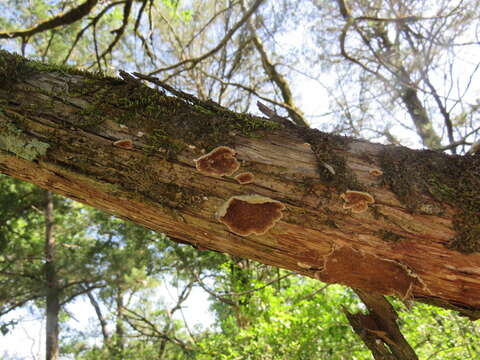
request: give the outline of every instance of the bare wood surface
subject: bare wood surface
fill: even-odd
[[[29,67],[21,76],[4,67],[0,80],[0,172],[10,175],[164,233],[175,240],[284,268],[327,282],[341,283],[358,289],[427,302],[456,309],[474,319],[480,316],[480,255],[477,251],[461,252],[449,247],[459,233],[455,220],[462,211],[455,203],[442,201],[424,188],[410,189],[419,204],[407,200],[396,192],[396,183],[386,181],[387,161],[406,154],[425,158],[433,164],[463,161],[457,157],[431,152],[418,152],[400,147],[388,147],[359,140],[343,138],[290,126],[269,128],[268,120],[228,112],[220,107],[215,111],[161,94],[147,87],[117,79],[95,77],[87,74]],[[239,236],[218,220],[217,211],[230,197],[252,194],[281,202],[285,207],[282,218],[264,235]],[[235,150],[240,166],[239,172],[250,172],[254,178],[250,184],[238,184],[233,175],[222,177],[207,176],[196,170],[195,161],[215,146],[228,146]],[[340,196],[348,190],[368,192],[375,200],[363,213],[344,208],[345,200]],[[113,144],[125,138],[132,141],[132,149]],[[469,155],[467,166],[479,167],[479,160]],[[216,135],[215,128],[226,123],[233,124]],[[342,164],[328,161],[329,157],[344,159]],[[328,149],[319,156],[323,144],[330,144]],[[346,179],[342,185],[334,179],[342,176]],[[23,147],[14,147],[7,141],[12,140]]]

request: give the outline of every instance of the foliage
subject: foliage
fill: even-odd
[[[345,318],[338,308],[338,303],[346,306],[353,305],[356,301],[354,295],[338,286],[324,287],[316,281],[295,277],[284,281],[284,287],[279,291],[271,286],[259,292],[254,293],[248,305],[242,311],[250,320],[248,325],[241,328],[232,313],[222,321],[222,332],[211,333],[203,338],[200,345],[206,354],[197,358],[201,359],[316,359],[320,358],[337,359],[355,358],[360,359],[368,359],[368,353],[358,343]]]

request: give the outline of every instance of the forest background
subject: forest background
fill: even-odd
[[[255,104],[258,100],[299,125],[308,125],[328,132],[364,138],[378,142],[438,150],[454,154],[465,154],[478,139],[480,98],[478,85],[479,49],[479,5],[474,1],[283,1],[226,1],[121,0],[117,1],[9,0],[0,3],[0,47],[33,59],[116,75],[119,69],[153,74],[174,87],[240,112],[260,113]],[[247,260],[171,242],[167,237],[3,175],[0,184],[0,331],[0,351],[5,359],[41,358],[122,359],[369,359],[373,355],[351,328],[347,315],[365,311],[365,305],[353,290],[337,285],[330,285]],[[479,326],[449,310],[392,298],[391,302],[399,316],[398,323],[413,352],[402,358],[441,359],[479,358]],[[46,350],[38,351],[39,337],[33,349],[4,350],[8,334],[20,330],[25,323],[46,319]],[[210,311],[210,324],[192,326],[191,319],[183,312],[185,305],[199,303],[193,296],[201,297],[198,312]],[[86,315],[77,310],[89,305],[93,315],[84,329],[74,325]],[[168,288],[176,289],[173,297],[166,293]]]

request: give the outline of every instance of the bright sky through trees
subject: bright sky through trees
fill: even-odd
[[[1,337],[0,346],[1,351],[0,356],[2,360],[17,359],[43,359],[45,356],[44,341],[45,341],[44,330],[45,326],[44,315],[32,308],[33,314],[25,309],[21,309],[8,316],[5,317],[4,321],[20,318],[22,319],[21,324],[9,333]],[[207,328],[212,325],[213,321],[212,315],[208,309],[208,299],[204,291],[198,288],[193,290],[191,296],[185,304],[182,310],[184,316],[190,327],[198,327]],[[89,329],[96,332],[98,327],[93,308],[86,298],[82,298],[68,305],[67,310],[72,316],[65,325],[70,328],[75,329],[80,333]],[[174,300],[168,301],[168,298],[175,296],[175,289],[168,289],[168,287],[162,286],[157,289],[159,294],[169,294],[165,296],[167,304],[173,304]],[[87,339],[89,344],[101,344],[101,338],[99,334],[98,336]],[[181,314],[175,316],[180,320],[182,320]]]

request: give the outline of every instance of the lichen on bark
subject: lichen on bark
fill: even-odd
[[[49,144],[30,137],[24,134],[22,130],[16,127],[0,114],[0,149],[14,154],[24,159],[31,161],[36,159],[40,156],[44,156],[50,146]]]

